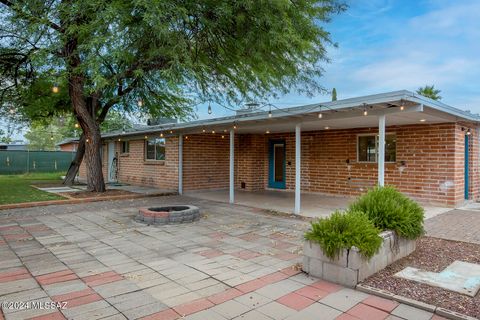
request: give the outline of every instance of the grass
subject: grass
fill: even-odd
[[[0,175],[0,205],[26,202],[30,202],[54,200],[61,200],[66,198],[57,195],[39,190],[31,186],[33,184],[40,184],[45,183],[50,184],[58,182],[60,185],[61,183],[60,177],[65,173],[28,173],[30,174],[12,175]]]

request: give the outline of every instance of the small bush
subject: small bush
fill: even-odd
[[[311,223],[311,230],[307,231],[305,235],[306,239],[319,244],[326,256],[332,259],[339,256],[342,249],[349,249],[353,246],[357,247],[362,256],[369,258],[373,256],[379,249],[382,243],[382,239],[379,235],[380,230],[375,227],[365,214],[355,211],[351,211],[344,213],[336,211],[330,217],[317,220]]]
[[[395,231],[397,235],[401,236],[408,239],[415,239],[424,234],[423,222],[424,220],[424,209],[415,202],[404,195],[391,186],[385,187],[376,187],[359,198],[350,205],[349,210],[364,212],[376,227],[382,230],[390,230]]]

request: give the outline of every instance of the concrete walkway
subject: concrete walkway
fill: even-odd
[[[310,277],[298,270],[301,254],[302,236],[309,224],[299,220],[261,214],[258,210],[185,197],[164,197],[74,205],[0,211],[0,300],[4,303],[0,319],[175,319],[182,318],[194,320],[253,319],[257,320],[276,319],[442,319],[427,312],[392,301],[379,298]],[[188,203],[199,206],[205,216],[199,221],[191,224],[156,227],[136,223],[133,219],[139,207],[166,204]]]

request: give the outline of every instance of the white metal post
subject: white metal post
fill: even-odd
[[[229,178],[229,201],[232,205],[234,202],[234,129],[230,129],[230,157]]]
[[[178,144],[179,142],[178,149],[178,192],[181,196],[183,193],[183,134],[179,134],[178,139],[179,139]]]
[[[385,128],[386,116],[384,115],[380,115],[379,118],[379,132],[378,153],[378,185],[382,187],[384,186],[385,163]]]
[[[295,214],[300,214],[301,204],[301,125],[297,124],[295,128],[295,206],[294,210]]]

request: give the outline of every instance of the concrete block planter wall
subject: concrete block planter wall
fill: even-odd
[[[313,276],[350,287],[354,287],[359,282],[371,275],[383,269],[388,265],[408,255],[414,251],[416,247],[416,241],[398,237],[397,240],[397,246],[394,246],[394,233],[390,231],[385,231],[379,235],[384,239],[378,252],[369,260],[362,257],[357,248],[353,247],[349,250],[343,250],[337,259],[331,259],[325,256],[319,245],[315,242],[307,241],[304,244],[303,270]]]

